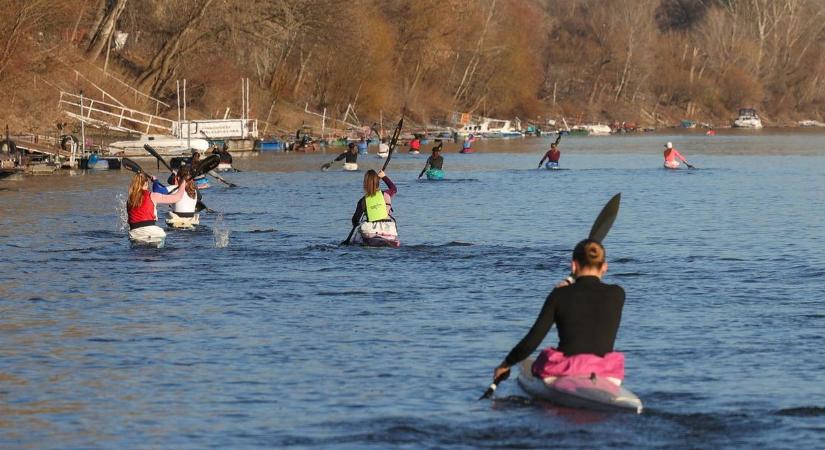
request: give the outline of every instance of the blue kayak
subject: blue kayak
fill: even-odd
[[[426,175],[429,180],[441,180],[444,178],[444,174],[443,170],[434,168],[432,168],[426,171]]]

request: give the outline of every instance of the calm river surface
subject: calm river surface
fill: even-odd
[[[477,154],[460,155],[447,148],[444,182],[415,181],[426,156],[395,155],[387,172],[400,188],[394,203],[403,247],[396,249],[339,248],[361,189],[362,174],[317,170],[335,154],[266,154],[235,158],[243,172],[225,175],[242,187],[231,189],[214,184],[203,200],[223,216],[203,215],[201,232],[169,232],[166,249],[130,249],[120,216],[130,172],[111,172],[0,180],[0,448],[491,448],[822,448],[825,433],[825,134],[765,132],[708,138],[697,134],[562,139],[564,172],[534,169],[549,138],[479,142]],[[627,385],[647,407],[643,415],[585,413],[529,401],[513,379],[504,383],[493,401],[475,401],[490,381],[492,369],[528,330],[553,284],[566,275],[571,247],[585,236],[604,202],[621,191],[622,210],[606,242],[610,267],[606,281],[623,285],[628,294],[616,347],[627,355]],[[660,169],[662,144],[670,139],[699,170],[674,172]],[[371,154],[360,166],[377,167],[380,161]],[[553,329],[543,345],[557,342]]]

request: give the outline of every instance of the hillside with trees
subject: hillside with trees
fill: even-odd
[[[187,105],[193,117],[222,117],[227,107],[236,115],[240,108],[240,79],[251,79],[251,115],[288,130],[304,106],[341,117],[350,104],[364,122],[405,109],[418,124],[444,120],[451,111],[527,119],[568,117],[589,120],[627,120],[661,127],[684,119],[727,124],[739,107],[755,107],[771,126],[802,119],[822,119],[825,112],[825,2],[818,0],[203,0],[0,0],[0,18],[7,28],[0,38],[0,89],[4,102],[2,121],[18,129],[44,128],[64,119],[56,106],[59,92],[83,89],[93,98],[97,86],[137,108],[173,115],[177,80],[187,79]],[[136,95],[125,83],[148,95]]]

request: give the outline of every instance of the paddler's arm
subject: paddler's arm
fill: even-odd
[[[169,193],[167,188],[160,183],[157,179],[156,177],[152,177],[152,192],[157,193],[163,194],[165,195]]]
[[[341,154],[336,158],[335,157],[334,161],[340,161],[346,158],[348,152],[345,152]]]
[[[385,175],[383,171],[379,171],[378,175],[385,183],[386,184],[388,189],[384,192],[388,194],[391,198],[392,197],[397,193],[397,188],[395,184],[390,180],[388,176]]]
[[[432,156],[430,156],[427,160],[424,167],[418,177],[419,178],[421,178],[428,169],[430,167],[432,159]]]
[[[540,161],[538,165],[539,169],[547,158],[549,161],[549,152],[546,152]]]
[[[356,210],[352,217],[351,221],[353,226],[357,226],[360,222],[365,210],[365,200],[363,196],[357,203]]]
[[[522,339],[510,352],[504,360],[494,371],[494,380],[501,374],[509,371],[509,368],[526,358],[539,346],[554,323],[554,313],[555,303],[554,290],[548,296],[538,317],[528,333]]]
[[[168,204],[177,203],[182,197],[185,191],[186,181],[182,181],[179,187],[175,193],[170,195],[166,195],[154,192],[151,195],[151,200],[156,204]]]

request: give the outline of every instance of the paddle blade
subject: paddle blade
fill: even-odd
[[[130,159],[126,157],[122,158],[122,165],[126,167],[129,170],[136,173],[142,173],[143,171],[141,167],[137,163]]]
[[[145,143],[144,148],[146,150],[168,169],[171,173],[172,169],[169,165],[156,150],[149,145]]]
[[[193,173],[193,177],[199,176],[209,172],[215,169],[220,163],[220,157],[217,155],[211,155],[201,161],[198,167],[194,168]]]
[[[620,205],[621,195],[619,192],[605,205],[594,223],[590,231],[589,238],[598,242],[602,242],[605,238],[612,226],[618,214]]]
[[[491,397],[497,388],[498,384],[499,384],[508,378],[510,374],[510,370],[508,370],[494,380],[478,400],[486,399]]]
[[[321,166],[321,170],[325,172],[331,167],[332,163],[330,162],[331,163],[326,163]]]

